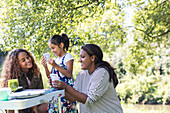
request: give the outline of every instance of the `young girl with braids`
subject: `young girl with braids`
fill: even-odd
[[[1,76],[3,79],[2,83],[2,87],[8,87],[8,80],[13,79],[18,79],[19,85],[23,87],[23,89],[43,89],[43,83],[41,74],[39,68],[38,68],[32,55],[27,50],[23,49],[16,49],[8,53],[4,62],[2,71]],[[43,104],[22,110],[18,111],[21,113],[45,113],[48,104],[46,103],[44,104]],[[10,110],[9,113],[13,113],[15,111]]]
[[[50,78],[50,74],[57,74],[60,80],[66,83],[72,87],[73,85],[73,79],[72,75],[73,69],[73,64],[74,60],[73,56],[69,53],[67,53],[67,51],[69,47],[69,39],[67,35],[65,34],[61,34],[63,35],[56,35],[52,36],[49,40],[49,48],[50,48],[52,52],[57,58],[53,59],[50,59],[47,61],[46,60],[44,56],[42,56],[42,65],[44,66],[46,73],[47,77]],[[61,106],[62,112],[66,113],[75,112],[76,112],[75,105],[75,103],[71,103],[67,100],[63,98],[61,98],[62,105]],[[59,110],[58,109],[57,100],[53,101],[51,100],[47,110],[47,113],[58,113]],[[52,66],[51,73],[49,70],[46,62],[47,62],[51,65]]]

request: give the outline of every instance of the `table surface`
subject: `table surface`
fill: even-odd
[[[64,90],[55,90],[57,91],[53,91],[49,93],[35,97],[24,99],[17,99],[5,101],[0,101],[0,109],[13,110],[18,110],[27,108],[37,105],[44,103],[48,103],[50,99],[51,101],[53,98],[56,99],[64,96],[65,95],[64,91],[65,92]]]

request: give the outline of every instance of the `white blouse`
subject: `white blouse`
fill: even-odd
[[[84,70],[79,73],[76,79],[75,83],[74,88],[80,92],[84,93],[88,96],[86,101],[85,104],[80,103],[80,113],[123,113],[123,111],[119,100],[117,96],[116,91],[113,85],[113,82],[109,82],[109,74],[107,70],[103,68],[98,68],[90,75],[87,70]]]

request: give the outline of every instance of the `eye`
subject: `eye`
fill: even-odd
[[[25,59],[20,60],[23,62],[25,62]]]
[[[81,56],[81,58],[85,58],[85,56]]]

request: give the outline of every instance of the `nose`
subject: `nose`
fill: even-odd
[[[30,63],[30,58],[26,59],[27,64],[29,61]]]
[[[79,58],[78,62],[81,62],[81,58]]]
[[[51,52],[54,52],[53,48],[52,50],[51,48]]]

